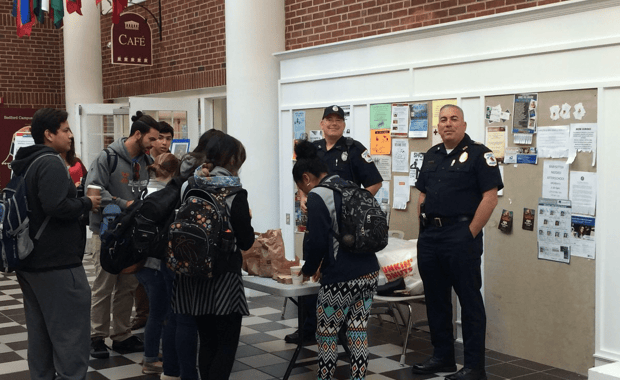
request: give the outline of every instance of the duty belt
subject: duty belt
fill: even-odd
[[[461,222],[466,222],[471,221],[472,218],[468,216],[445,217],[436,217],[426,216],[426,224],[431,225],[437,227],[442,227],[455,224]]]

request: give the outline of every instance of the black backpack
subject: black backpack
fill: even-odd
[[[386,247],[388,242],[388,231],[389,227],[386,215],[381,209],[379,203],[369,191],[361,188],[354,183],[343,179],[335,175],[325,179],[319,186],[331,189],[338,192],[342,195],[342,202],[341,219],[339,225],[340,234],[334,233],[342,248],[346,251],[357,253],[374,253]]]
[[[140,262],[148,257],[154,257],[160,259],[164,259],[164,251],[167,244],[167,231],[165,226],[169,224],[175,208],[178,204],[181,180],[175,177],[165,188],[150,194],[145,199],[137,199],[126,209],[109,222],[107,230],[101,235],[101,265],[103,269],[112,274],[119,274],[122,270]]]
[[[228,259],[229,254],[235,250],[234,235],[230,221],[230,205],[235,193],[239,191],[241,187],[197,187],[193,177],[188,179],[189,189],[183,194],[181,206],[177,211],[174,221],[170,224],[167,254],[167,266],[176,273],[181,275],[211,278],[222,273],[222,265],[217,264]]]

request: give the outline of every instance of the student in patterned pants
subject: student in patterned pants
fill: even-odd
[[[339,192],[320,186],[323,181],[335,179],[336,175],[327,175],[328,169],[324,162],[318,158],[315,146],[307,141],[299,141],[294,149],[298,160],[293,169],[293,177],[299,189],[307,195],[308,222],[303,247],[306,261],[302,269],[304,276],[314,276],[320,268],[321,285],[317,305],[317,329],[316,336],[319,350],[318,354],[319,364],[317,379],[331,379],[335,371],[337,359],[337,333],[346,320],[347,328],[348,345],[351,352],[351,379],[364,379],[368,364],[368,345],[366,329],[373,295],[377,285],[379,266],[376,256],[372,253],[365,254],[353,253],[341,249],[338,241],[335,237],[339,230],[339,223],[342,206],[342,197]]]

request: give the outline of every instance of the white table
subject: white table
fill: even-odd
[[[296,285],[282,284],[270,278],[266,278],[254,276],[243,276],[244,286],[247,288],[275,295],[289,298],[298,305],[298,327],[300,334],[303,327],[304,317],[304,304],[303,297],[319,293],[320,283],[315,283],[307,282],[300,285]],[[292,370],[295,366],[296,361],[303,345],[301,338],[298,343],[295,351],[290,361],[284,376],[282,379],[287,380]],[[293,300],[293,297],[297,297],[298,301]]]

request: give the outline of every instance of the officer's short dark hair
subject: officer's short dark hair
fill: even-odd
[[[455,108],[459,110],[463,119],[464,119],[464,112],[462,108],[456,105],[450,104],[446,104],[440,108],[440,112],[444,110],[442,109],[449,108]]]
[[[143,114],[141,111],[137,111],[136,115],[132,116],[131,120],[133,122],[131,127],[129,136],[133,136],[138,130],[143,134],[148,134],[151,128],[160,131],[160,124],[151,117],[151,116]]]
[[[66,111],[49,108],[42,108],[37,110],[33,116],[31,127],[31,134],[34,140],[35,144],[43,144],[45,139],[44,130],[49,130],[52,134],[56,134],[61,124],[68,120],[68,114]]]
[[[169,133],[174,137],[174,130],[172,126],[168,123],[164,121],[158,121],[160,128],[159,130],[160,134],[164,134]]]

